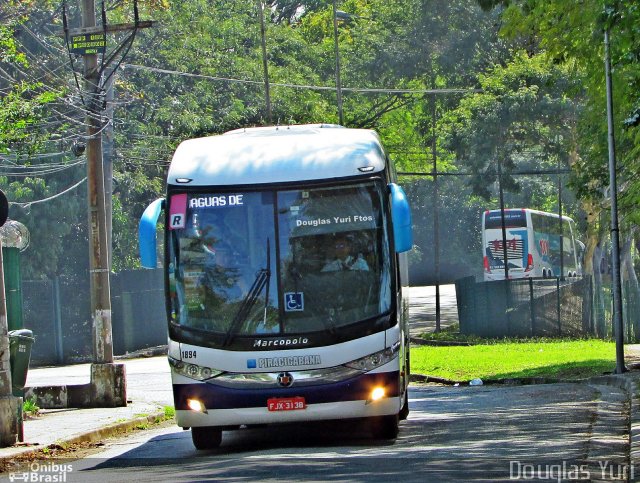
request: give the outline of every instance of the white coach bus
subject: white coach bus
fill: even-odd
[[[332,125],[301,125],[234,130],[222,135],[184,141],[177,148],[168,172],[166,197],[149,204],[140,221],[139,238],[142,266],[157,268],[156,225],[164,211],[164,264],[171,368],[177,425],[191,429],[193,443],[199,450],[220,446],[223,431],[249,425],[367,417],[374,437],[396,438],[399,420],[408,415],[409,349],[406,253],[412,246],[410,209],[404,192],[396,183],[395,171],[375,132]]]
[[[558,214],[549,213],[525,208],[523,209],[504,209],[504,223],[506,238],[506,248],[509,278],[562,277],[575,277],[582,274],[581,263],[581,243],[575,239],[575,223],[571,218],[563,216],[560,223]],[[484,281],[505,280],[505,254],[502,229],[503,224],[501,210],[490,210],[482,214],[482,238],[484,273]]]

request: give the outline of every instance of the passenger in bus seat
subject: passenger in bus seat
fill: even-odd
[[[369,266],[360,252],[355,258],[352,254],[352,246],[350,238],[345,236],[339,236],[334,240],[333,244],[329,246],[330,261],[325,264],[321,271],[326,272],[348,270],[369,271]]]

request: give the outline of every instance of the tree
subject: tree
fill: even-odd
[[[565,167],[568,160],[566,154],[570,150],[575,128],[576,106],[565,94],[570,77],[567,72],[554,66],[548,57],[543,54],[530,57],[524,52],[518,52],[506,67],[497,66],[479,78],[482,92],[470,95],[461,101],[459,107],[446,115],[444,121],[445,143],[448,148],[455,152],[458,163],[471,171],[475,175],[471,181],[474,193],[488,200],[492,193],[491,186],[497,179],[499,159],[502,165],[503,173],[502,183],[506,190],[516,191],[522,188],[511,174],[513,170],[555,168],[559,162]]]
[[[28,278],[58,273],[59,260],[64,260],[64,237],[74,229],[74,214],[78,212],[78,201],[72,198],[53,200],[50,205],[28,203],[53,196],[67,187],[69,180],[67,168],[74,170],[77,165],[73,156],[60,152],[58,143],[53,141],[54,126],[65,126],[66,120],[54,121],[50,115],[50,108],[58,106],[67,93],[65,85],[52,85],[48,74],[40,75],[34,74],[31,54],[25,47],[26,40],[20,36],[22,25],[43,6],[47,6],[47,2],[24,1],[20,2],[9,1],[0,6],[0,18],[3,23],[0,27],[0,89],[4,90],[0,101],[0,180],[12,205],[10,216],[23,222],[30,231],[31,247],[23,263],[23,270]]]

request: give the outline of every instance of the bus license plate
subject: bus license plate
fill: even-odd
[[[267,400],[267,406],[269,411],[280,411],[301,410],[306,408],[306,403],[304,397],[293,397],[289,398],[272,398]]]

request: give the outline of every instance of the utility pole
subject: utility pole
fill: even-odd
[[[440,291],[440,244],[439,221],[439,193],[437,167],[437,151],[436,128],[436,108],[435,95],[431,95],[432,126],[432,145],[433,179],[434,185],[433,189],[434,209],[433,215],[434,227],[434,260],[435,288],[436,314],[435,312],[435,333],[441,332],[441,314]],[[435,82],[432,76],[432,88],[435,89]]]
[[[8,335],[8,324],[4,281],[2,251],[2,241],[0,237],[0,447],[10,446],[14,444],[19,433],[21,433],[21,428],[18,427],[21,420],[18,413],[22,408],[22,399],[13,396],[12,391],[12,382],[10,366],[10,347]],[[2,191],[0,191],[0,227],[4,224],[7,218],[8,212],[8,203],[6,197]]]
[[[340,59],[338,39],[338,21],[336,0],[333,0],[333,21],[334,39],[335,61],[335,71],[336,87],[337,103],[339,120],[339,124],[343,126],[343,112],[342,93],[340,73]]]
[[[104,169],[102,161],[101,110],[99,103],[99,76],[97,54],[84,54],[84,82],[86,97],[86,105],[87,145],[86,150],[87,164],[90,270],[91,311],[94,363],[113,363],[112,330],[109,270],[107,225],[106,221]],[[89,29],[96,26],[94,0],[83,0],[82,26]]]
[[[6,301],[3,269],[2,246],[2,241],[0,237],[0,398],[8,396],[12,394],[11,385],[11,377],[9,355],[8,322],[6,308]]]
[[[622,312],[622,298],[620,264],[619,231],[617,196],[616,161],[613,110],[613,102],[611,72],[609,28],[606,28],[604,32],[605,56],[606,95],[608,132],[608,159],[609,163],[611,218],[610,233],[612,245],[612,281],[613,303],[613,325],[616,343],[616,374],[626,373],[624,358],[624,328]]]
[[[504,200],[504,192],[502,182],[502,164],[501,155],[499,152],[497,158],[498,176],[499,198],[499,202],[501,213],[502,248],[503,250],[504,274],[505,284],[508,284],[509,276],[508,257],[506,233],[506,228]]]
[[[560,253],[560,272],[559,276],[560,280],[565,281],[564,272],[564,259],[565,255],[564,244],[564,224],[562,219],[563,215],[562,196],[562,176],[560,172],[560,155],[558,155],[557,164],[557,172],[558,194],[559,235]]]
[[[152,26],[152,22],[139,22],[137,4],[134,0],[135,24],[107,25],[104,5],[102,14],[103,26],[96,26],[96,13],[94,0],[82,0],[82,28],[68,31],[66,27],[66,9],[63,9],[66,40],[71,37],[73,45],[72,51],[84,56],[84,98],[86,112],[87,140],[86,152],[87,162],[87,182],[89,249],[90,267],[89,265],[93,354],[93,363],[91,367],[90,404],[94,407],[105,407],[126,406],[126,388],[125,365],[113,363],[112,316],[110,294],[110,237],[110,205],[105,197],[111,196],[111,179],[106,180],[102,149],[103,111],[101,77],[107,67],[122,50],[124,44],[119,46],[108,58],[104,53],[102,65],[98,66],[98,51],[104,52],[107,32],[134,31],[129,39],[132,43],[136,30]]]
[[[263,67],[265,88],[265,98],[267,113],[267,119],[269,124],[272,124],[272,113],[270,95],[270,88],[268,68],[268,63],[266,47],[266,33],[264,17],[264,5],[262,0],[258,0],[258,11],[260,18],[261,39]]]

